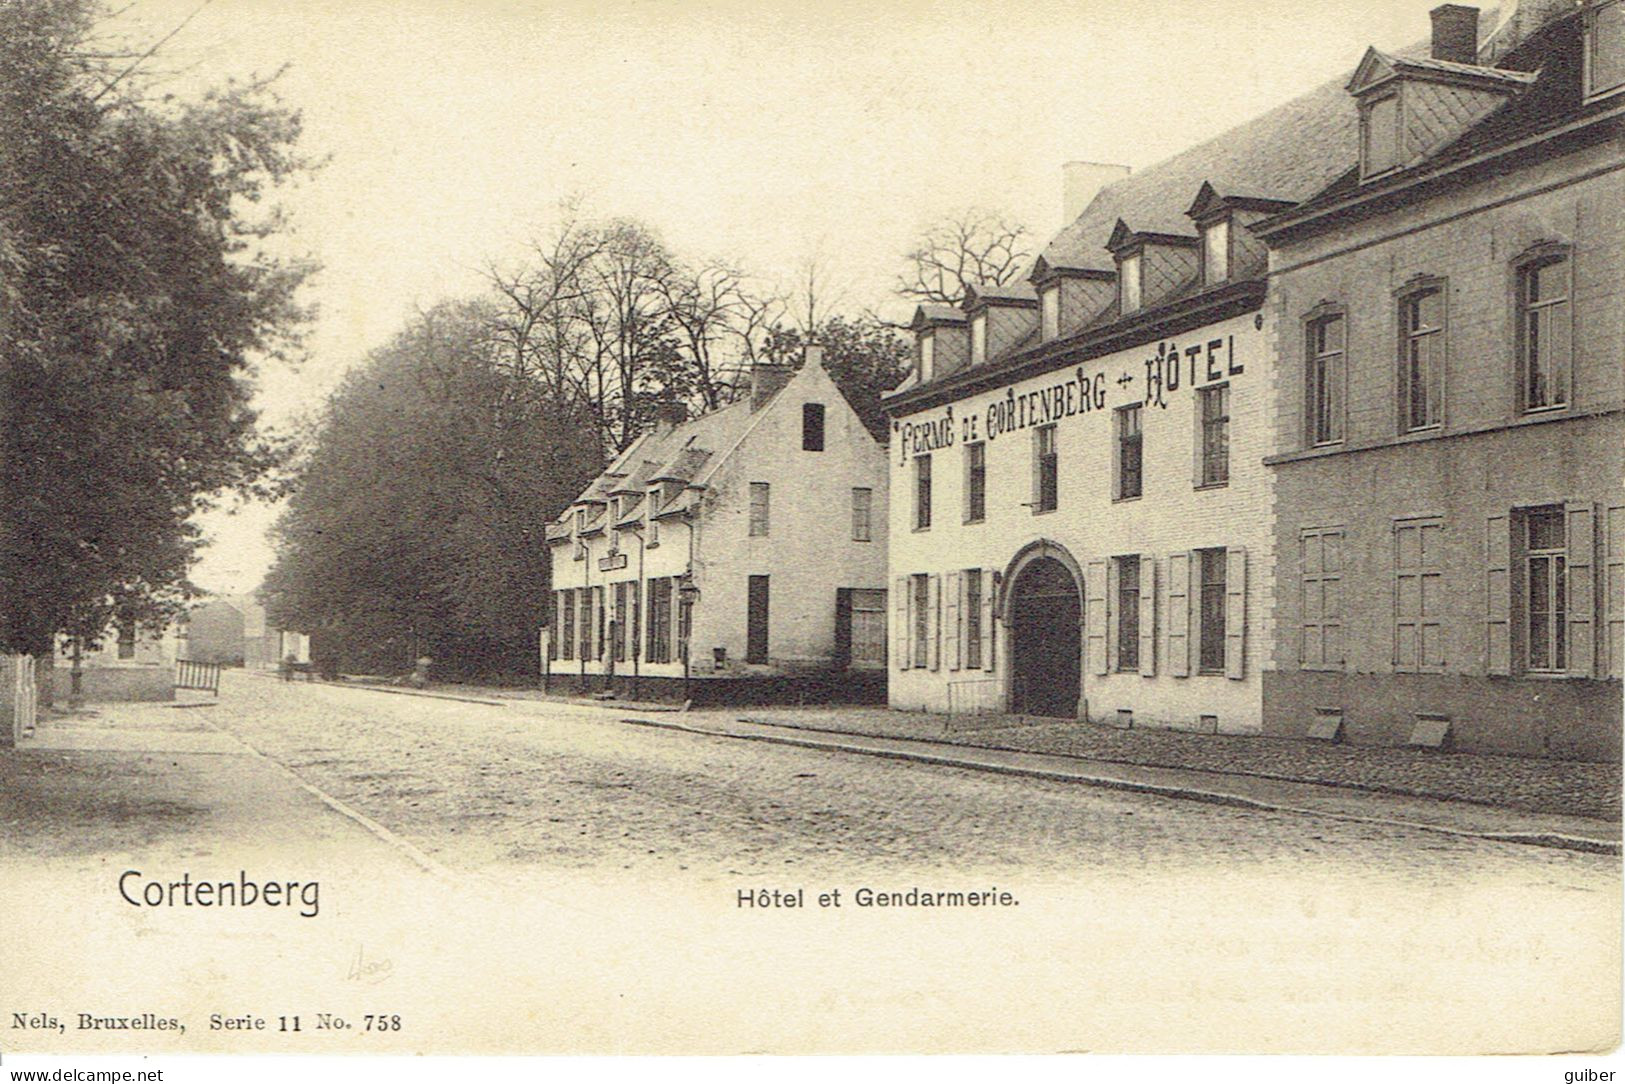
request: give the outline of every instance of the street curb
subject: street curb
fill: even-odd
[[[1320,817],[1347,822],[1426,831],[1464,838],[1618,856],[1623,852],[1620,841],[1546,833],[1490,832],[1430,823],[1293,806],[1217,791],[1144,782],[1037,767],[979,762],[933,753],[893,748],[868,748],[835,741],[765,733],[734,733],[669,721],[622,717],[624,723],[727,739],[755,741],[835,752],[845,752],[910,762],[1078,784],[1106,789],[1274,813]]]

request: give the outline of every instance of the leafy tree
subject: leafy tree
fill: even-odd
[[[547,599],[549,569],[543,528],[603,467],[595,419],[582,403],[561,402],[542,381],[512,371],[502,319],[491,301],[440,304],[421,315],[347,378],[330,401],[315,444],[275,531],[278,557],[262,592],[274,620],[316,633],[318,649],[349,669],[397,671],[423,651],[440,660],[442,673],[499,676],[535,671],[535,636]]]
[[[92,0],[34,0],[0,4],[0,341],[0,441],[4,448],[0,531],[0,650],[49,654],[56,633],[95,637],[111,620],[161,622],[193,592],[185,576],[201,539],[189,520],[222,490],[256,493],[283,449],[259,432],[249,403],[255,358],[294,351],[304,313],[295,295],[311,266],[272,257],[264,245],[282,224],[264,197],[310,164],[295,152],[300,117],[280,105],[266,82],[228,85],[194,101],[150,100],[141,66],[148,53],[122,53],[93,38],[100,9]]]

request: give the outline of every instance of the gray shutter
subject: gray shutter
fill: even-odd
[[[995,671],[995,645],[996,641],[995,624],[997,609],[995,602],[995,570],[985,568],[982,573],[982,608],[983,666],[986,671]]]
[[[1510,528],[1508,515],[1487,516],[1485,549],[1486,571],[1486,672],[1491,675],[1507,676],[1511,674],[1511,631]]]
[[[1167,661],[1169,673],[1177,677],[1189,676],[1190,577],[1191,557],[1189,551],[1170,554],[1168,561],[1169,574],[1167,613],[1168,637]]]
[[[1154,554],[1141,554],[1139,564],[1139,671],[1142,676],[1151,677],[1156,675],[1155,647],[1156,643],[1155,617],[1156,613],[1156,562]]]
[[[964,630],[961,617],[962,607],[962,574],[954,570],[946,575],[944,644],[947,656],[947,668],[951,671],[958,671],[961,666]]]
[[[1226,549],[1225,670],[1227,678],[1238,680],[1245,679],[1246,575],[1245,548],[1231,547]]]
[[[1085,578],[1085,620],[1087,647],[1091,672],[1097,675],[1105,675],[1110,671],[1107,654],[1108,632],[1106,595],[1107,565],[1105,561],[1095,560],[1087,564]]]
[[[1607,509],[1604,542],[1605,566],[1604,575],[1607,676],[1615,678],[1625,677],[1625,507],[1615,506]]]
[[[934,672],[940,670],[941,660],[941,639],[942,611],[941,598],[942,578],[940,574],[932,574],[929,579],[928,608],[928,646],[928,668]]]
[[[1590,502],[1570,502],[1565,507],[1567,552],[1566,557],[1566,586],[1568,653],[1567,676],[1589,678],[1595,676],[1596,644],[1596,551],[1595,506]]]
[[[894,578],[893,591],[893,607],[896,630],[893,640],[893,650],[898,669],[907,670],[911,665],[912,627],[910,619],[910,609],[912,593],[909,576],[899,576]]]

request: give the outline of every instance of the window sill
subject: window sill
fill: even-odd
[[[1037,516],[1049,515],[1056,512],[1059,508],[1046,508],[1032,507],[1031,514]]]
[[[1193,485],[1193,490],[1198,491],[1222,489],[1228,488],[1229,482],[1228,477],[1226,480],[1201,483]]]
[[[1298,669],[1302,671],[1324,673],[1337,673],[1346,672],[1346,664],[1311,664],[1299,662]]]
[[[1123,503],[1137,501],[1141,499],[1143,494],[1135,494],[1133,495],[1125,495],[1115,496],[1111,499],[1113,503]]]
[[[924,526],[916,526],[912,528],[912,533],[918,534],[929,533],[932,528],[928,525]]]
[[[961,524],[965,526],[979,525],[986,522],[985,516],[980,517],[963,519]]]
[[[1263,461],[1267,467],[1319,458],[1389,448],[1410,443],[1424,443],[1524,427],[1619,413],[1625,409],[1625,400],[1615,400],[1584,408],[1545,408],[1535,413],[1526,413],[1461,428],[1439,428],[1358,443],[1324,445],[1267,456]]]

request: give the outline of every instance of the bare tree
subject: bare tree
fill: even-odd
[[[927,228],[916,247],[905,255],[909,270],[898,278],[897,292],[905,298],[953,305],[962,302],[969,287],[981,284],[1004,285],[1026,270],[1031,254],[1028,244],[1032,236],[1026,226],[1000,213],[980,208],[969,208],[953,214]]]

